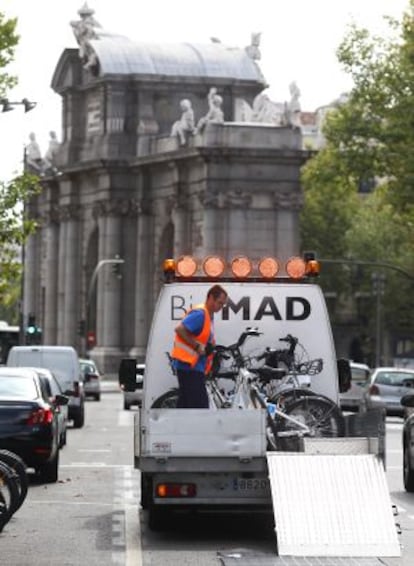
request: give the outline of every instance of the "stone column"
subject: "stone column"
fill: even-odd
[[[303,204],[303,197],[302,193],[289,191],[275,193],[275,204],[277,217],[276,234],[276,248],[278,256],[287,258],[291,256],[299,254],[299,214]]]
[[[45,344],[56,344],[57,340],[58,282],[58,275],[59,267],[58,263],[59,227],[57,223],[58,217],[56,210],[51,210],[48,215],[46,231],[46,255],[45,266],[46,270],[45,279],[46,283],[45,292],[45,318],[43,326],[43,339]]]
[[[153,304],[152,290],[153,270],[153,258],[154,252],[152,248],[153,234],[152,235],[153,225],[152,218],[148,206],[144,201],[140,201],[138,207],[138,215],[136,269],[135,278],[136,285],[135,292],[136,299],[135,320],[135,346],[130,355],[136,356],[143,361],[145,357],[146,346],[151,321],[150,318],[151,307]]]
[[[80,289],[79,278],[79,233],[79,216],[80,210],[77,205],[69,205],[62,209],[62,214],[66,221],[65,248],[65,261],[66,269],[64,285],[64,326],[62,330],[63,345],[75,345],[75,339],[80,310],[79,304],[80,300],[79,289]]]
[[[247,246],[248,226],[246,212],[251,203],[251,196],[240,191],[234,191],[225,195],[224,204],[228,212],[228,252],[231,256],[240,255],[240,254],[244,255],[249,247]]]
[[[217,192],[205,194],[201,203],[203,207],[203,221],[202,230],[203,254],[206,256],[210,254],[217,254],[218,250],[217,245],[217,219],[219,204],[219,198]]]
[[[57,344],[64,344],[65,313],[65,291],[66,269],[66,247],[65,245],[67,233],[67,222],[62,221],[64,216],[61,216],[61,220],[58,238],[58,272],[57,295],[57,309],[56,313],[57,323]]]
[[[97,291],[96,310],[96,324],[97,346],[94,350],[94,355],[100,365],[108,373],[115,373],[119,364],[121,341],[121,321],[122,281],[114,272],[113,264],[103,263],[96,273],[96,287]],[[99,236],[98,263],[104,260],[111,259],[117,256],[122,257],[122,218],[124,201],[116,200],[107,200],[99,202],[94,212],[98,216]],[[90,305],[91,310],[94,305]]]

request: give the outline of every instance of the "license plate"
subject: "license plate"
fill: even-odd
[[[269,480],[266,478],[235,478],[233,481],[233,488],[235,491],[244,492],[244,493],[249,492],[256,493],[260,492],[264,493],[269,492]]]

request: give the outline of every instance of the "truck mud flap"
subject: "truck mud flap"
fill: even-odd
[[[319,454],[268,452],[267,457],[277,540],[277,553],[279,557],[401,557],[401,551],[384,469],[381,460],[373,454]],[[297,564],[294,562],[281,562],[285,564]],[[328,560],[327,564],[337,564]],[[314,562],[303,562],[310,565]]]

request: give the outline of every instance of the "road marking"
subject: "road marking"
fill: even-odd
[[[142,566],[143,562],[142,557],[141,534],[138,512],[139,500],[139,475],[132,466],[123,466],[121,473],[116,472],[115,481],[115,486],[113,499],[112,542],[112,559],[114,564],[122,564],[122,566]]]
[[[79,449],[76,451],[86,453],[109,453],[112,451],[108,449]]]
[[[79,505],[102,506],[107,507],[111,507],[114,505],[111,503],[105,503],[98,501],[78,501],[58,500],[31,500],[31,503],[54,505],[73,505],[71,506]]]

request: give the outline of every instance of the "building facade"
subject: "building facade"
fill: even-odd
[[[289,124],[277,125],[253,121],[237,122],[240,102],[251,107],[266,85],[253,50],[226,48],[223,44],[166,46],[136,43],[124,37],[94,34],[80,49],[67,49],[62,53],[52,80],[52,87],[62,98],[62,141],[51,164],[44,165],[42,176],[43,191],[27,205],[29,215],[38,220],[40,227],[25,247],[24,316],[34,312],[43,330],[43,343],[72,345],[84,354],[87,350],[105,372],[115,372],[121,357],[132,355],[144,360],[148,334],[155,301],[161,284],[162,259],[188,254],[201,258],[213,253],[229,259],[242,253],[257,260],[264,255],[274,255],[282,260],[299,253],[299,214],[302,204],[300,169],[307,158],[300,129]],[[194,124],[180,133],[184,117],[183,102],[194,118]],[[88,332],[97,343],[87,345],[79,330]],[[217,119],[211,119],[212,100],[220,107]],[[110,260],[123,259],[121,267]]]

